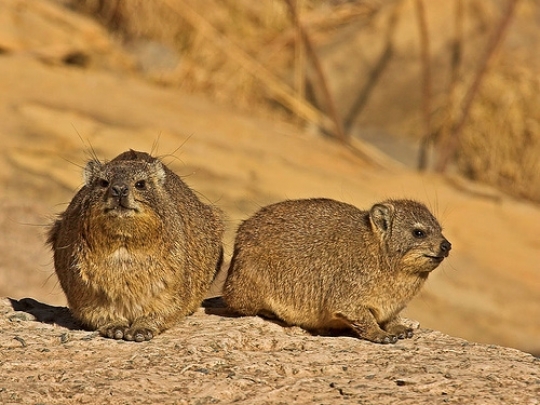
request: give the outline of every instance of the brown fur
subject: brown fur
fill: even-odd
[[[223,225],[218,211],[202,203],[183,181],[159,160],[143,152],[127,151],[109,162],[90,161],[84,170],[85,184],[50,229],[48,241],[53,247],[55,269],[73,314],[85,327],[98,330],[103,335],[111,338],[141,341],[150,339],[195,310],[203,299],[221,262]]]
[[[429,275],[449,253],[452,245],[443,237],[439,223],[423,204],[409,200],[390,200],[374,205],[370,211],[362,211],[351,205],[327,199],[286,201],[265,207],[249,219],[242,223],[237,232],[233,257],[224,289],[224,298],[230,308],[243,315],[272,315],[291,325],[297,325],[310,330],[351,329],[363,339],[387,344],[412,335],[412,330],[401,323],[399,313],[419,290]]]

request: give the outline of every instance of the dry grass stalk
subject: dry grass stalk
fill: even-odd
[[[163,0],[155,2],[140,0],[111,0],[106,2],[98,0],[70,0],[79,7],[99,18],[107,25],[121,32],[124,38],[149,38],[169,45],[177,51],[181,60],[176,70],[159,76],[159,81],[169,85],[176,85],[188,91],[201,91],[220,101],[229,102],[232,98],[239,107],[251,109],[255,106],[271,108],[266,98],[268,93],[301,117],[320,126],[326,126],[332,132],[332,122],[304,99],[298,98],[292,82],[289,86],[280,76],[288,76],[290,66],[294,61],[294,42],[296,31],[290,20],[285,1],[255,2],[248,0]],[[368,16],[380,8],[379,2],[363,2],[359,4],[339,4],[330,6],[315,0],[303,0],[303,26],[313,31],[314,36],[323,36],[337,27]],[[245,68],[238,69],[239,64]]]
[[[371,94],[375,89],[383,73],[386,69],[391,59],[394,52],[394,36],[402,13],[402,9],[405,2],[403,0],[399,0],[392,4],[392,10],[389,14],[386,30],[383,34],[385,38],[385,44],[381,52],[370,73],[365,85],[361,90],[346,115],[344,121],[345,133],[350,132],[354,124],[355,120],[361,113],[365,107]]]
[[[294,0],[285,0],[289,8],[294,25],[296,26],[300,36],[309,55],[317,76],[317,84],[321,89],[325,99],[327,110],[334,124],[334,127],[332,132],[336,138],[343,142],[347,141],[341,118],[337,110],[333,96],[329,89],[326,77],[323,70],[322,65],[311,40],[308,34],[300,21]]]
[[[268,102],[267,93],[272,91],[272,84],[262,84],[258,77],[237,66],[242,63],[243,53],[248,61],[245,65],[258,75],[262,67],[271,73],[277,84],[273,89],[285,86],[291,104],[298,105],[305,103],[305,98],[300,92],[305,62],[299,53],[298,30],[290,22],[286,1],[256,2],[249,0],[174,0],[149,2],[144,0],[70,0],[85,5],[88,11],[100,15],[106,24],[121,31],[124,38],[150,38],[174,48],[180,56],[178,68],[162,80],[165,84],[178,86],[187,91],[203,92],[217,100],[230,103],[232,99],[238,107],[249,109],[258,108],[259,113],[291,117],[291,113]],[[463,132],[457,159],[458,168],[469,176],[498,186],[516,195],[540,201],[539,193],[534,185],[538,183],[538,157],[537,142],[539,118],[532,107],[539,102],[520,80],[523,94],[514,93],[515,82],[520,81],[514,66],[505,68],[505,73],[488,72],[483,86],[478,91],[478,99],[470,105],[470,115],[463,125]],[[402,0],[396,0],[328,3],[318,0],[302,0],[302,26],[309,31],[311,41],[318,45],[323,44],[341,28],[353,23],[368,22],[377,12],[383,12],[388,22],[383,33],[386,45],[375,62],[366,86],[359,92],[356,103],[345,121],[346,127],[351,125],[358,111],[364,108],[394,50],[394,33],[400,17]],[[445,94],[432,98],[434,104],[441,100],[442,108],[432,108],[431,131],[440,143],[456,129],[456,122],[465,116],[456,101],[465,99],[466,89],[459,76],[471,71],[470,66],[463,61],[465,6],[469,17],[478,25],[477,31],[486,32],[495,24],[498,7],[494,2],[453,0],[455,5],[455,33],[451,41],[450,81]],[[166,4],[186,4],[205,18],[200,24],[186,24],[186,11],[172,13]],[[506,100],[513,93],[514,104],[506,115],[502,116],[499,111],[507,111],[505,102],[496,112],[496,100]],[[238,53],[225,48],[223,40],[243,45]],[[527,78],[528,87],[535,80],[530,74],[531,67],[525,64],[522,80]],[[334,123],[326,117],[328,128],[332,131]],[[499,81],[510,87],[504,89],[495,85]],[[521,130],[516,117],[527,124]],[[524,7],[537,8],[537,4],[523,3]],[[513,54],[500,54],[505,58],[514,58]],[[427,9],[431,3],[423,2]],[[433,40],[436,31],[433,25]]]
[[[302,38],[302,34],[297,25],[295,32],[296,34],[294,44],[294,86],[296,94],[299,100],[305,99],[306,95],[306,73],[307,67],[306,50]],[[299,16],[303,13],[304,0],[297,0],[297,12]]]
[[[459,82],[459,76],[463,58],[464,12],[463,0],[454,0],[454,32],[451,40],[450,77],[448,87],[445,96],[443,111],[446,115],[444,118],[445,123],[439,133],[435,135],[433,141],[443,145],[451,135],[452,123],[456,122],[458,115],[456,109],[457,101],[456,88]]]
[[[499,23],[486,47],[484,56],[479,65],[472,83],[465,96],[463,102],[462,112],[452,131],[451,136],[444,140],[439,146],[439,158],[434,169],[439,172],[444,172],[447,166],[454,156],[459,146],[461,133],[470,113],[471,108],[479,90],[489,66],[495,55],[503,39],[512,20],[516,6],[519,0],[508,0],[507,6],[500,19]]]
[[[461,141],[461,145],[457,159],[459,169],[469,177],[495,186],[514,196],[540,202],[540,114],[535,107],[540,104],[540,79],[531,71],[513,66],[504,66],[488,75],[485,84],[478,96],[478,100],[472,108],[470,119],[464,128]]]
[[[305,100],[302,100],[296,97],[293,90],[269,70],[245,52],[238,45],[233,42],[226,36],[222,35],[205,19],[186,3],[181,0],[163,0],[171,9],[178,14],[200,32],[200,34],[212,41],[218,48],[226,52],[227,57],[233,59],[244,69],[262,82],[272,95],[295,113],[307,120],[327,130],[331,130],[331,125],[328,118],[322,113]]]
[[[421,145],[419,159],[419,169],[424,171],[427,167],[427,148],[432,138],[431,121],[431,96],[432,90],[430,61],[429,38],[426,16],[423,0],[416,0],[415,4],[416,8],[419,29],[421,54],[422,74],[422,112],[424,124],[424,133]]]

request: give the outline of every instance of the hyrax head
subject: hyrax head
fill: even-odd
[[[373,229],[380,237],[383,250],[387,255],[390,262],[401,270],[412,273],[428,273],[435,269],[449,254],[452,244],[443,236],[441,226],[425,205],[411,200],[389,200],[373,206],[370,211],[370,221]]]
[[[94,160],[87,163],[84,172],[85,185],[91,194],[91,201],[102,210],[101,214],[117,217],[129,217],[150,210],[158,198],[158,190],[163,188],[165,182],[166,174],[163,164],[158,160],[145,153],[130,151],[122,154],[110,162],[104,163]]]

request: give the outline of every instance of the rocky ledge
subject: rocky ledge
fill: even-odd
[[[296,327],[285,327],[257,317],[235,318],[220,308],[202,308],[172,329],[148,342],[138,343],[110,340],[79,328],[66,308],[50,306],[31,299],[0,299],[0,403],[59,404],[109,403],[120,404],[205,404],[228,403],[251,404],[396,404],[510,404],[531,405],[540,403],[540,360],[531,355],[509,348],[473,343],[434,331],[419,329],[413,338],[401,341],[394,345],[378,345],[348,336],[313,336]]]

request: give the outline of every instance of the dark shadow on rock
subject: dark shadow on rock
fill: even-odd
[[[202,306],[205,310],[205,314],[214,315],[230,318],[241,318],[247,316],[238,313],[228,307],[224,300],[220,295],[216,297],[208,298],[203,301]],[[281,326],[286,327],[290,326],[277,317],[273,314],[269,312],[267,314],[263,313],[256,315],[264,319],[277,324]]]
[[[242,315],[235,313],[232,309],[228,308],[222,296],[213,297],[204,299],[201,305],[205,310],[205,314],[234,318],[242,317]]]
[[[84,328],[73,318],[68,308],[53,306],[43,303],[31,298],[23,298],[19,300],[9,298],[9,299],[14,311],[26,313],[32,316],[29,320],[33,320],[44,323],[53,323],[72,330],[79,330]]]
[[[205,314],[214,315],[231,318],[240,318],[246,316],[237,313],[233,310],[227,307],[223,297],[219,296],[205,299],[202,304],[202,307],[205,308]],[[340,329],[338,330],[305,330],[313,336],[334,337],[343,336],[359,338],[351,329]],[[256,315],[265,320],[286,328],[292,326],[278,318],[271,312],[267,312]]]

